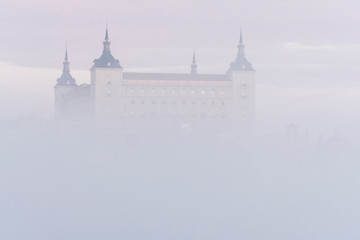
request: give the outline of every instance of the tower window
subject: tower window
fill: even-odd
[[[110,97],[111,95],[111,90],[109,88],[107,91],[107,96]]]
[[[241,93],[241,97],[244,98],[248,97],[247,96],[246,90],[245,92],[244,89]]]

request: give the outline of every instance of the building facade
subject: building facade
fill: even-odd
[[[144,73],[124,71],[118,60],[111,54],[108,30],[106,32],[102,54],[94,63],[90,70],[91,74],[90,84],[77,85],[75,80],[70,73],[68,57],[66,50],[63,72],[55,87],[55,119],[57,123],[68,122],[88,122],[99,128],[116,128],[124,131],[141,130],[152,128],[171,129],[183,129],[192,132],[202,129],[212,129],[212,131],[235,132],[242,134],[254,131],[255,109],[255,70],[245,56],[243,40],[241,33],[236,60],[231,63],[228,71],[224,74],[198,74],[195,53],[189,73]]]

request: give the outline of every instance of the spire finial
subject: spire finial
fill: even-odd
[[[66,45],[65,56],[65,62],[68,62],[68,56],[67,47],[67,43],[66,41]]]
[[[108,41],[109,40],[108,33],[108,24],[106,24],[106,28],[105,41]]]
[[[105,40],[103,43],[104,44],[104,48],[103,52],[110,52],[110,43],[108,35],[108,25],[106,25],[106,29]]]
[[[68,54],[67,47],[67,43],[66,41],[65,56],[63,64],[63,70],[64,74],[66,72],[70,72],[69,64],[70,66],[70,64],[68,60]]]
[[[197,66],[196,61],[195,50],[194,48],[193,55],[193,59],[191,67],[191,74],[197,74]]]
[[[243,45],[242,31],[242,28],[240,28],[240,37],[239,44],[242,45]]]

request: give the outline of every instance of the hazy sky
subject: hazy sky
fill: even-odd
[[[1,19],[2,39],[0,60],[26,66],[60,68],[66,40],[68,44],[73,68],[87,69],[92,65],[92,60],[100,55],[106,22],[108,22],[113,52],[125,68],[165,68],[190,65],[193,48],[198,52],[199,69],[214,69],[224,72],[235,56],[240,26],[243,28],[247,54],[256,67],[265,64],[307,64],[352,65],[360,62],[355,52],[360,53],[359,35],[358,30],[360,21],[357,10],[358,2],[349,0],[343,1],[327,1],[323,0],[307,1],[291,1],[287,0],[259,1],[211,1],[207,0],[195,1],[186,0],[180,1],[100,1],[96,0],[84,1],[57,0],[53,1],[29,1],[17,0],[3,2],[0,12]]]
[[[157,1],[100,1],[96,0],[82,1],[57,0],[53,1],[32,1],[17,0],[2,2],[0,13],[1,42],[0,47],[0,77],[4,86],[1,90],[1,106],[8,111],[1,112],[1,117],[12,117],[35,115],[52,118],[53,104],[53,86],[60,75],[66,41],[68,46],[72,72],[78,83],[89,82],[89,70],[93,60],[101,55],[106,23],[108,23],[113,55],[118,58],[125,71],[146,71],[189,72],[192,58],[192,50],[196,49],[199,73],[225,73],[236,55],[240,29],[242,26],[246,50],[246,55],[257,71],[257,119],[263,121],[267,124],[272,121],[280,128],[291,122],[314,123],[313,114],[321,114],[315,128],[319,128],[324,123],[334,122],[334,129],[343,124],[343,119],[360,120],[353,108],[355,102],[360,100],[357,93],[359,88],[360,41],[358,8],[359,3],[351,0],[341,1],[314,0],[310,1],[286,1],[282,0],[266,1],[211,1],[207,0]],[[339,115],[344,118],[339,120],[333,115]],[[10,109],[8,102],[14,102]]]

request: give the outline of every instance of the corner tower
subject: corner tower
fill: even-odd
[[[246,59],[245,55],[242,32],[240,32],[240,38],[238,46],[238,50],[236,59],[231,63],[228,72],[229,77],[232,81],[233,88],[232,99],[233,102],[232,107],[232,125],[234,129],[240,129],[242,133],[254,135],[255,131],[255,71],[253,68],[251,63]]]
[[[108,32],[108,28],[106,27],[105,39],[103,43],[103,50],[102,54],[99,58],[94,60],[94,65],[90,68],[91,74],[91,95],[94,118],[96,122],[101,122],[101,120],[105,120],[110,119],[116,117],[121,113],[120,102],[120,98],[122,95],[122,78],[123,80],[122,68],[118,60],[113,57],[111,53],[110,46],[109,36]]]
[[[66,95],[72,91],[77,88],[76,81],[72,76],[70,72],[70,66],[69,68],[70,63],[68,60],[68,56],[67,47],[65,53],[65,58],[63,64],[63,71],[61,77],[57,79],[57,83],[54,88],[55,94],[55,121],[59,121],[68,119],[68,114],[67,110],[68,108],[67,104]]]

